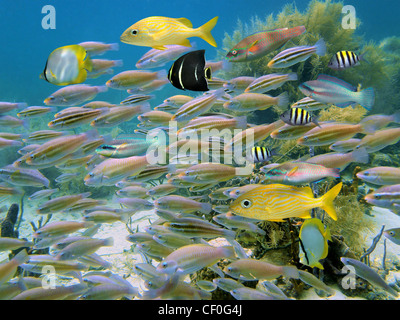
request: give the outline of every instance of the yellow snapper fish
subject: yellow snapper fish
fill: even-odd
[[[155,49],[162,50],[167,49],[166,45],[180,45],[188,47],[191,47],[190,41],[186,38],[191,37],[200,37],[211,45],[217,48],[217,45],[211,33],[211,31],[217,23],[218,17],[215,17],[203,25],[198,28],[193,28],[192,24],[187,18],[172,18],[157,16],[153,16],[141,20],[137,22],[124,31],[120,38],[121,42],[134,45],[151,47]]]
[[[283,219],[297,217],[305,219],[310,217],[310,210],[319,207],[326,211],[333,220],[337,220],[337,215],[333,205],[333,201],[339,193],[342,186],[342,181],[320,198],[315,198],[310,187],[297,187],[278,184],[272,184],[259,187],[251,190],[240,196],[230,205],[230,209],[234,214],[254,219],[273,221],[283,221]]]
[[[300,257],[302,263],[311,267],[316,267],[320,269],[324,269],[319,260],[326,258],[328,251],[328,245],[327,241],[331,241],[331,236],[330,231],[327,226],[326,230],[320,219],[315,218],[304,221],[300,230],[299,236],[302,242]]]
[[[44,71],[39,77],[53,84],[61,86],[83,83],[87,77],[87,72],[92,72],[92,62],[85,49],[79,45],[70,45],[61,47],[53,51],[48,57]]]

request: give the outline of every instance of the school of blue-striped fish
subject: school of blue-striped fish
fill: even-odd
[[[293,284],[313,287],[325,299],[346,299],[346,290],[335,289],[318,276],[325,268],[332,238],[327,219],[334,225],[340,217],[334,201],[342,192],[347,167],[353,163],[368,166],[371,154],[400,141],[400,115],[373,114],[365,117],[358,123],[319,120],[318,111],[360,105],[367,113],[374,106],[375,90],[341,80],[341,70],[350,69],[357,73],[357,65],[365,63],[363,56],[343,48],[341,52],[328,53],[324,38],[304,46],[293,47],[288,41],[307,32],[303,26],[266,31],[242,40],[247,46],[239,48],[241,61],[234,61],[239,49],[233,47],[222,61],[211,61],[213,47],[219,46],[212,35],[213,28],[218,28],[218,16],[195,28],[187,17],[177,19],[157,16],[140,20],[124,31],[119,39],[134,51],[136,46],[150,47],[139,61],[106,60],[109,50],[118,51],[119,44],[90,41],[61,47],[50,53],[40,78],[56,89],[52,94],[43,98],[43,106],[29,106],[23,102],[0,102],[0,147],[4,153],[14,152],[16,160],[0,169],[0,195],[5,204],[20,203],[34,212],[28,217],[26,212],[21,222],[32,225],[30,236],[9,235],[1,228],[0,249],[5,259],[0,262],[0,299],[9,300],[85,299],[98,300],[139,299],[216,299],[222,296],[239,300],[278,300],[297,299]],[[355,175],[360,182],[376,186],[363,198],[368,205],[389,209],[395,214],[400,215],[400,169],[395,167],[366,167]],[[296,257],[284,265],[258,258],[245,238],[251,238],[265,249],[269,246],[263,243],[271,230],[271,225],[284,225],[292,230],[287,247],[299,247]],[[112,271],[112,263],[96,252],[107,247],[118,249],[117,233],[102,238],[98,231],[105,226],[110,230],[124,225],[130,234],[121,241],[129,242],[131,249],[124,254],[137,256],[123,272]],[[341,256],[334,262],[354,269],[356,274],[387,299],[397,299],[399,288],[389,283],[370,266],[349,256]],[[223,79],[215,76],[219,71],[250,60],[260,58],[271,52],[275,54],[268,64],[271,74]],[[299,81],[297,73],[291,67],[302,63],[314,55],[332,55],[329,65],[336,75],[323,75]],[[285,154],[277,146],[284,140],[292,140],[298,148],[313,150],[322,146],[326,152],[284,162]],[[288,91],[274,97],[269,91],[283,87],[286,82],[296,85],[305,98],[294,102]],[[163,97],[163,104],[154,105],[153,101],[159,90],[172,85],[185,93]],[[279,116],[267,122],[254,123],[253,112],[272,108]],[[119,105],[102,100],[102,92],[118,89],[122,98]],[[400,246],[400,227],[383,231],[384,238]],[[30,121],[52,117],[52,121],[43,121],[41,130],[30,131]],[[197,50],[197,44],[187,39],[195,36],[207,46],[207,50]],[[104,79],[104,84],[96,86],[88,84],[95,78]],[[328,184],[324,193],[318,191],[319,182]],[[144,212],[152,212],[148,219],[136,219]],[[54,278],[49,278],[49,269],[54,271]],[[1,211],[5,218],[7,207]]]

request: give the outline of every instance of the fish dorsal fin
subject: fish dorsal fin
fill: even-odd
[[[291,177],[289,176],[293,176],[298,169],[298,166],[295,167],[288,172],[287,175],[287,176]]]
[[[193,26],[191,22],[191,21],[186,18],[177,18],[176,20],[178,21],[187,27],[192,28]]]

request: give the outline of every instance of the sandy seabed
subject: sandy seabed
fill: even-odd
[[[145,261],[142,255],[132,250],[132,243],[125,239],[130,234],[126,224],[121,222],[115,222],[110,224],[102,224],[94,237],[102,239],[110,237],[114,238],[114,245],[109,247],[102,247],[96,253],[104,259],[112,264],[109,270],[126,278],[133,286],[138,287],[141,292],[143,287],[143,280],[132,271],[132,267],[137,263],[141,263]],[[365,242],[367,248],[372,243],[372,240],[379,232],[382,226],[385,225],[385,230],[400,227],[400,218],[389,210],[375,207],[372,212],[372,216],[367,219],[372,219],[375,223],[375,229],[365,234]],[[20,238],[32,239],[33,230],[30,221],[36,222],[39,218],[35,213],[35,208],[27,204],[24,207],[24,218],[20,227]],[[153,210],[139,212],[132,216],[132,222],[130,226],[132,230],[144,232],[144,227],[150,223],[158,219],[158,217]],[[360,297],[347,297],[342,293],[338,287],[334,287],[336,294],[329,297],[319,297],[313,288],[304,291],[299,299],[306,300],[331,299],[335,300],[350,299],[363,299]],[[397,261],[400,265],[400,247],[389,240],[386,240],[386,264]],[[385,238],[383,235],[370,257],[371,266],[382,268],[382,259],[384,251],[383,241]],[[67,214],[60,213],[54,214],[51,221],[62,220],[81,221],[81,215],[77,213]],[[385,280],[389,283],[395,283],[396,279],[400,279],[400,272],[393,272],[391,271]],[[225,239],[220,238],[209,242],[213,245],[226,245],[227,243]],[[8,258],[8,252],[0,253],[0,262]]]

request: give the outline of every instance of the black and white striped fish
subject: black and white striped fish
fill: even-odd
[[[188,53],[182,56],[174,62],[169,71],[168,75],[168,79],[174,87],[182,90],[203,91],[209,91],[207,79],[211,79],[211,68],[205,68],[205,50],[196,50]]]
[[[338,70],[339,69],[344,69],[359,65],[360,61],[364,60],[362,55],[359,56],[355,53],[351,51],[339,51],[334,55],[329,63],[328,67]]]
[[[273,157],[271,156],[280,155],[274,150],[276,149],[269,149],[265,147],[261,147],[257,146],[259,147],[253,147],[251,151],[251,158],[250,160],[255,163],[264,162],[268,161]]]
[[[305,125],[312,122],[319,126],[317,117],[312,117],[310,113],[307,111],[303,109],[299,108],[291,108],[285,112],[280,116],[281,120],[290,125],[294,125],[296,126],[301,125]]]

